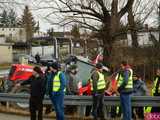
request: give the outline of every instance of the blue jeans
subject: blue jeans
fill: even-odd
[[[64,120],[64,92],[55,92],[57,93],[53,92],[52,93],[50,97],[52,102],[52,103],[54,106],[56,114],[56,120]]]
[[[132,120],[132,112],[131,107],[132,109],[131,104],[131,94],[121,93],[120,95],[121,109],[122,107],[123,116],[123,120]]]

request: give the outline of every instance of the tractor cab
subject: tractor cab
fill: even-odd
[[[8,80],[14,81],[21,80],[23,81],[29,79],[29,78],[32,74],[33,70],[33,66],[21,64],[13,64],[11,68],[8,76]]]
[[[90,79],[92,72],[95,68],[95,65],[88,59],[81,56],[72,56],[66,60],[67,62],[66,61],[66,66],[67,66],[71,65],[76,64],[78,68],[77,78],[78,80],[78,86],[77,84],[79,92],[78,94],[81,95],[91,95],[91,88]],[[106,70],[106,68],[103,70],[108,71],[108,67]]]

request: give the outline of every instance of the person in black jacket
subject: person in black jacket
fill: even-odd
[[[40,58],[41,59],[39,54],[38,52],[35,56],[36,61],[39,65],[40,62]]]
[[[30,84],[30,88],[31,90],[30,95],[31,93],[30,98],[29,104],[30,106],[29,109],[30,107],[31,120],[36,120],[36,115],[37,117],[36,113],[38,110],[38,120],[42,120],[43,119],[42,115],[43,111],[43,100],[45,92],[45,81],[43,73],[40,68],[41,67],[34,67],[33,70],[33,75],[30,77],[31,78],[21,83],[19,83],[15,86],[19,87],[18,86]]]

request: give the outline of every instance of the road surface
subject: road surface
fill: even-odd
[[[0,120],[30,120],[30,118],[26,116],[13,115],[2,113],[0,113]],[[45,119],[42,120],[55,120],[52,118],[48,119],[45,118]]]

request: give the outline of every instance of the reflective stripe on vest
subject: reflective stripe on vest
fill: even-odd
[[[156,91],[156,86],[158,82],[158,78],[157,76],[154,82],[154,84],[152,90],[152,97]],[[160,92],[160,87],[159,85],[158,92],[159,94]]]
[[[128,69],[130,73],[129,76],[127,86],[126,84],[125,88],[133,88],[133,78],[132,80],[133,74],[133,70],[132,69]],[[118,77],[118,87],[120,87],[123,82],[124,78],[119,72]]]
[[[55,76],[53,79],[53,86],[52,91],[57,92],[60,88],[60,83],[61,85],[60,81],[60,77],[59,76],[61,72],[60,70]]]
[[[150,113],[152,108],[153,107],[144,107],[144,113]]]
[[[99,76],[99,78],[97,84],[97,90],[100,90],[105,89],[106,86],[105,83],[104,75],[101,73],[97,71],[97,72]],[[91,78],[91,92],[93,89],[93,80]]]

